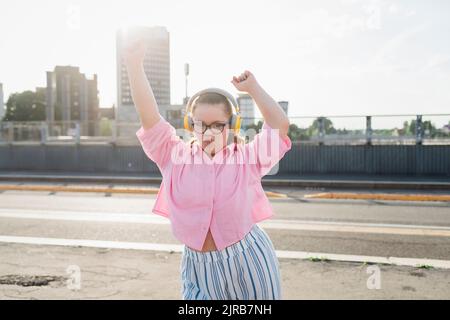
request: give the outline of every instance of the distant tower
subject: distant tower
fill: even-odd
[[[4,106],[4,98],[3,89],[3,85],[4,84],[0,83],[0,121],[1,121],[5,113]]]
[[[253,125],[255,122],[255,108],[254,101],[251,96],[245,93],[239,93],[238,96],[237,101],[239,105],[240,109],[240,113],[242,118],[242,125],[243,129],[244,129],[250,125]]]
[[[185,96],[184,101],[186,105],[188,101],[188,82],[189,68],[189,64],[187,63],[186,62],[184,70],[185,76]]]
[[[287,116],[288,116],[288,112],[289,102],[287,101],[278,101],[279,104],[282,108]]]
[[[79,67],[69,66],[56,66],[53,71],[47,71],[46,104],[46,118],[48,122],[59,121],[77,121],[81,122],[82,128],[88,128],[81,133],[84,135],[96,135],[95,121],[98,119],[99,103],[97,81],[97,74],[93,75],[92,79],[88,79],[83,73],[80,73]]]

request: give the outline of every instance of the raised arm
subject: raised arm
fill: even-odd
[[[176,129],[160,115],[156,100],[145,73],[143,63],[146,50],[146,46],[143,40],[138,35],[134,34],[127,40],[124,55],[124,61],[126,65],[130,84],[131,94],[138,113],[140,117],[141,127],[137,130],[136,134],[148,158],[155,162],[164,176],[165,169],[170,167],[169,164],[173,163],[173,155],[177,155],[180,149],[185,148],[185,144],[176,133]]]
[[[238,77],[233,77],[232,84],[240,91],[247,92],[252,97],[264,118],[264,121],[273,129],[278,129],[281,137],[283,138],[287,137],[290,123],[288,118],[284,111],[278,103],[261,87],[252,73],[247,70]]]
[[[246,144],[244,148],[246,156],[251,164],[252,172],[259,178],[269,173],[287,152],[291,149],[292,143],[288,135],[289,124],[289,120],[282,108],[273,98],[268,95],[258,83],[253,75],[248,71],[245,72],[231,81],[238,90],[246,92],[254,99],[259,109],[264,116],[264,120],[261,131],[257,134],[252,141]]]
[[[144,129],[148,129],[154,126],[159,121],[160,117],[158,106],[151,87],[145,74],[143,63],[146,50],[146,46],[143,40],[137,35],[130,35],[130,38],[126,40],[126,43],[124,53],[124,62],[126,66],[130,85],[131,94],[138,113],[140,118],[141,124]]]

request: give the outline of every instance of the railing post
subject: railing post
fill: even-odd
[[[80,142],[80,123],[78,121],[75,123],[75,127],[76,131],[75,130],[76,136],[76,143],[79,144]]]
[[[112,137],[113,141],[111,142],[116,143],[117,139],[117,120],[118,119],[114,118],[112,128]]]
[[[8,123],[8,142],[10,143],[14,142],[14,123],[15,122],[11,121],[6,122]]]
[[[417,115],[417,117],[415,129],[416,140],[416,144],[421,145],[422,145],[423,135],[423,128],[422,119],[422,115]]]
[[[372,135],[371,116],[366,116],[366,144],[368,145],[372,145]]]
[[[318,118],[319,130],[319,145],[323,145],[324,141],[325,132],[324,123],[324,117],[320,117]]]
[[[41,125],[41,144],[45,144],[47,140],[48,131],[47,128],[47,124],[46,122],[42,122]]]

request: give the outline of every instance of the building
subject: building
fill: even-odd
[[[288,110],[289,102],[287,101],[278,101],[279,104],[282,108],[287,116],[288,116]]]
[[[447,124],[443,126],[441,130],[442,130],[443,133],[448,134],[450,133],[450,124]]]
[[[240,113],[242,118],[241,127],[241,128],[245,130],[249,125],[251,125],[255,124],[255,106],[254,101],[250,95],[245,93],[239,93],[237,99],[236,99],[238,104],[240,108]]]
[[[99,104],[97,84],[97,76],[95,73],[92,79],[87,79],[85,74],[79,72],[79,67],[67,66],[56,66],[53,72],[49,71],[47,73],[46,104],[46,118],[50,126],[54,121],[73,122],[80,122],[81,134],[95,137],[99,110]]]
[[[3,85],[4,84],[0,83],[0,121],[1,121],[5,114],[4,101]]]
[[[183,104],[176,104],[172,105],[169,105],[162,114],[164,118],[176,128],[183,128],[184,126],[183,121],[185,113],[185,108],[187,107]]]
[[[135,27],[134,30],[140,33],[147,42],[147,50],[144,62],[144,70],[150,84],[160,111],[162,115],[170,105],[170,40],[169,33],[165,27]],[[118,30],[116,36],[117,55],[116,59],[117,69],[117,119],[120,129],[117,135],[124,136],[133,136],[136,130],[135,125],[126,129],[125,123],[139,123],[139,117],[132,100],[127,72],[122,56],[124,39],[126,39],[126,32],[122,30]]]
[[[115,107],[114,105],[111,107],[105,107],[99,108],[99,119],[105,118],[110,120],[114,120],[115,118]]]

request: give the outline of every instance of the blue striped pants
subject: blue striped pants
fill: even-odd
[[[255,223],[250,232],[241,240],[219,251],[199,252],[184,246],[181,265],[182,296],[184,300],[267,300],[281,299],[281,279],[279,265],[272,242],[266,232]]]

